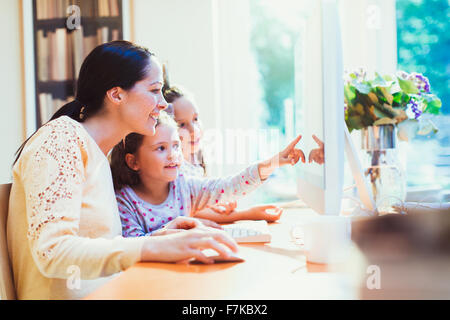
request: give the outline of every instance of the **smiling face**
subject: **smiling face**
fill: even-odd
[[[198,117],[198,111],[195,105],[185,95],[175,100],[172,104],[173,106],[175,119],[179,127],[179,133],[182,143],[182,148],[183,154],[186,159],[190,161],[191,155],[197,153],[200,149],[200,143],[203,133],[202,127]]]
[[[164,99],[162,92],[163,80],[162,69],[158,61],[153,57],[151,57],[149,67],[145,78],[135,83],[135,85],[129,90],[125,91],[120,116],[125,125],[130,132],[135,132],[144,135],[154,135],[157,119],[161,110],[163,110],[167,107],[167,103]]]
[[[176,179],[181,160],[180,140],[176,127],[166,124],[159,124],[156,128],[155,135],[144,137],[141,145],[134,156],[134,163],[130,166],[134,170],[138,171],[142,182],[158,180],[164,182],[170,182]]]

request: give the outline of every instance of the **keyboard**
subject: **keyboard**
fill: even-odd
[[[235,239],[237,243],[267,242],[270,242],[272,237],[268,227],[267,221],[263,220],[240,220],[242,221],[237,221],[233,224],[223,225],[224,230],[233,238]]]

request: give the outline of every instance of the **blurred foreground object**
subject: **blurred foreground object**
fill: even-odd
[[[405,215],[391,214],[373,218],[362,218],[353,222],[352,227],[352,239],[366,258],[366,279],[360,283],[360,299],[450,299],[450,208],[448,204],[436,209],[418,210],[412,211]]]

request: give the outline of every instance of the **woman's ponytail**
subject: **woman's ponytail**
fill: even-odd
[[[72,100],[74,101],[68,103],[64,105],[55,112],[49,121],[56,119],[62,116],[67,116],[78,122],[82,122],[84,118],[84,110],[83,108],[84,106],[80,101],[76,100]]]

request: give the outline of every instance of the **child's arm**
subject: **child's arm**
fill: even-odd
[[[257,165],[253,165],[236,175],[223,178],[199,178],[191,176],[183,177],[184,183],[181,184],[187,189],[183,193],[190,197],[190,202],[191,206],[190,210],[191,214],[218,204],[236,200],[240,197],[245,195],[256,189],[262,182],[259,176]]]
[[[289,164],[293,165],[297,163],[301,157],[304,163],[306,158],[300,149],[294,149],[301,138],[299,135],[295,140],[290,143],[286,148],[272,158],[249,167],[237,175],[225,178],[210,179],[206,179],[191,177],[185,177],[186,186],[187,188],[186,193],[190,195],[191,199],[191,212],[202,210],[206,207],[227,201],[231,201],[236,200],[254,190],[265,180],[271,175],[276,168]]]
[[[242,210],[235,210],[228,214],[221,214],[209,208],[204,209],[195,213],[194,212],[194,217],[199,218],[211,220],[218,223],[229,223],[240,220],[265,220],[269,222],[273,222],[279,219],[283,210],[274,205],[260,205],[248,209]]]
[[[117,197],[119,213],[122,225],[122,233],[123,237],[137,237],[142,236],[151,235],[151,233],[146,233],[143,226],[143,222],[133,210],[133,208],[128,205],[124,199]]]
[[[258,165],[258,171],[260,176],[263,181],[267,179],[274,171],[276,169],[280,167],[288,164],[295,165],[301,157],[303,163],[305,163],[305,156],[302,150],[294,148],[299,141],[303,137],[300,135],[295,139],[282,151],[271,158],[265,161],[260,162]]]

